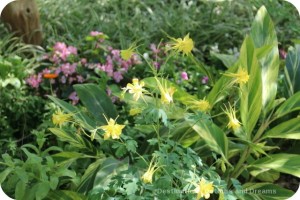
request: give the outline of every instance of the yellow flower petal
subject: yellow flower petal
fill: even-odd
[[[182,53],[186,55],[190,54],[194,47],[194,43],[192,39],[188,36],[190,35],[188,33],[183,39],[179,38],[177,39],[171,38],[174,42],[170,45],[172,45],[172,49],[173,49],[178,52],[184,52]]]
[[[201,179],[198,185],[194,191],[196,194],[197,192],[197,200],[198,200],[203,197],[207,200],[214,191],[214,187],[212,182],[206,182],[206,180],[202,178]]]
[[[104,140],[109,139],[111,137],[113,139],[119,139],[122,132],[122,130],[125,126],[126,125],[121,125],[117,124],[115,120],[110,118],[109,122],[106,118],[106,120],[108,124],[109,125],[100,126],[101,129],[105,132],[104,136]]]
[[[58,109],[52,116],[52,121],[54,125],[58,125],[60,127],[65,123],[70,121],[70,119],[72,115],[73,114],[66,114],[61,111],[59,107]]]

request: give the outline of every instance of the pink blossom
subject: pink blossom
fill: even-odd
[[[150,43],[150,48],[154,54],[156,54],[160,53],[160,49],[158,49],[156,45],[152,43],[151,45]]]
[[[285,59],[286,59],[287,55],[287,52],[283,49],[281,49],[279,50],[280,58]]]
[[[204,76],[201,81],[203,85],[204,84],[207,84],[209,80],[210,79],[206,76]]]
[[[113,73],[113,77],[116,82],[119,83],[123,78],[122,73],[118,71],[117,71]]]
[[[33,88],[38,88],[40,84],[42,81],[42,74],[40,73],[37,75],[32,75],[28,78],[26,79],[26,83],[32,87]]]
[[[103,33],[101,32],[96,31],[92,31],[89,33],[91,34],[89,35],[94,37],[99,35],[103,35]]]
[[[76,78],[77,78],[77,82],[81,83],[85,80],[84,79],[81,75],[77,75]]]
[[[61,70],[66,77],[69,77],[67,76],[71,75],[76,72],[77,63],[76,65],[76,63],[70,64],[71,63],[66,63],[61,66]]]
[[[188,79],[188,74],[186,72],[182,72],[181,74],[181,78],[184,80],[188,80],[189,78]]]
[[[87,59],[86,58],[82,58],[80,62],[81,62],[82,65],[86,65],[87,63]]]
[[[72,100],[72,104],[75,105],[78,103],[79,99],[76,92],[75,91],[71,93],[68,98],[71,100]]]
[[[69,56],[70,54],[77,55],[77,48],[73,46],[70,46],[67,48],[68,52]]]

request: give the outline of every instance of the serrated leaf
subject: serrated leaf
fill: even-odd
[[[136,141],[134,140],[127,140],[126,142],[126,146],[127,150],[134,153],[135,151],[136,153],[136,149],[138,145]]]

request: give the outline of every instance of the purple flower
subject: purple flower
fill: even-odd
[[[75,91],[73,92],[69,95],[68,99],[72,100],[72,104],[75,105],[78,103],[79,99],[76,92]]]
[[[71,63],[66,63],[61,66],[61,70],[66,77],[69,77],[67,76],[71,75],[76,72],[77,63],[76,65],[76,63],[70,64]]]
[[[209,80],[210,79],[206,76],[204,76],[201,81],[203,85],[204,84],[207,84]]]
[[[32,75],[28,78],[26,79],[26,83],[32,87],[33,88],[38,88],[40,84],[42,81],[42,74],[40,73],[37,75]]]
[[[189,78],[188,79],[188,74],[186,72],[182,72],[181,74],[181,78],[184,80],[188,80]]]
[[[286,59],[287,55],[287,52],[283,49],[281,49],[279,50],[280,58],[285,59]]]
[[[87,63],[87,59],[86,58],[82,58],[80,62],[81,62],[82,65],[86,65]]]
[[[92,31],[89,33],[91,34],[89,35],[94,37],[99,35],[103,35],[103,33],[101,32],[96,31]]]
[[[156,45],[152,43],[151,45],[150,43],[150,48],[154,54],[156,54],[160,53],[160,49],[158,49]]]
[[[76,78],[77,78],[77,82],[81,83],[85,80],[84,79],[81,75],[77,75]]]
[[[118,84],[123,78],[122,73],[118,71],[117,71],[113,73],[113,78]]]

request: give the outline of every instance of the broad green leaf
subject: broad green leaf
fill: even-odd
[[[263,138],[275,138],[294,139],[300,139],[300,118],[295,118],[282,123],[281,123],[270,130],[264,134]]]
[[[99,168],[103,161],[103,159],[98,159],[93,163],[89,165],[87,169],[86,169],[84,174],[81,178],[81,181],[78,187],[77,186],[77,191],[81,193],[86,193],[92,189],[94,185],[95,178]]]
[[[221,155],[226,159],[228,154],[228,139],[224,132],[216,125],[212,122],[206,119],[197,119],[193,118],[190,116],[186,116],[185,119],[189,124],[192,129],[199,134],[199,135],[206,143],[211,149],[212,150]]]
[[[286,59],[285,78],[286,85],[289,96],[291,96],[295,93],[299,91],[300,91],[300,82],[299,84],[300,76],[300,46],[299,44],[295,46],[295,48],[289,50]]]
[[[276,119],[281,117],[287,114],[297,110],[300,110],[300,92],[298,92],[296,93],[288,99],[281,105],[280,106],[276,111],[274,115],[274,116]]]
[[[232,88],[230,83],[232,82],[232,78],[225,76],[221,76],[218,80],[214,85],[212,89],[209,93],[207,97],[208,102],[209,102],[212,107],[218,102],[222,100],[228,95],[228,91]],[[239,66],[239,62],[236,62],[234,65],[229,68],[226,72],[232,73],[236,73]]]
[[[111,118],[115,119],[117,116],[117,112],[111,100],[108,96],[105,91],[104,91],[98,86],[94,84],[78,84],[74,86],[74,88],[78,95],[81,101],[87,109],[94,117],[95,119],[99,121],[100,125],[105,124],[107,123],[105,118],[104,115],[108,118],[107,119]]]
[[[35,185],[36,189],[37,187],[35,195],[36,199],[37,200],[41,200],[45,198],[49,192],[50,190],[50,186],[48,182],[41,182]]]
[[[247,36],[241,48],[240,61],[240,69],[246,70],[249,75],[249,81],[244,84],[240,84],[241,88],[240,95],[241,99],[240,106],[240,111],[243,127],[244,125],[249,140],[251,135],[252,131],[256,124],[259,118],[262,106],[262,89],[261,74],[261,70],[258,61],[256,57],[255,49],[251,38]]]
[[[15,197],[17,200],[19,199],[23,199],[23,198],[25,194],[26,187],[26,183],[24,183],[21,179],[16,185],[15,193]]]
[[[251,175],[254,176],[255,176],[255,178],[261,181],[266,182],[273,182],[279,179],[280,175],[280,173],[276,171],[272,170],[264,171],[266,170],[256,170],[258,171],[253,170],[252,172],[251,170]]]
[[[0,185],[3,183],[6,178],[14,169],[14,168],[9,167],[7,168],[3,171],[0,173]]]
[[[292,196],[294,193],[293,191],[286,189],[274,184],[268,183],[247,183],[243,185],[243,190],[241,191],[236,191],[244,194],[244,196],[245,200],[255,200],[253,199],[262,200],[285,200]]]
[[[49,192],[49,193],[45,199],[46,200],[77,200],[87,200],[87,199],[83,194],[76,192],[68,190],[55,190],[57,191],[53,191]]]
[[[249,165],[250,171],[253,170],[261,169],[266,171],[272,169],[276,171],[288,174],[290,174],[299,178],[300,176],[300,155],[294,154],[285,154],[281,153],[283,154],[277,154],[269,155],[269,157],[264,157],[255,161]]]
[[[50,131],[54,134],[62,141],[68,142],[69,143],[75,147],[82,149],[89,149],[90,151],[94,151],[93,145],[91,145],[91,143],[85,140],[82,136],[75,133],[70,133],[58,128],[49,128]]]
[[[90,130],[94,129],[95,126],[96,128],[96,123],[88,116],[84,113],[82,112],[76,107],[64,101],[59,99],[52,96],[48,96],[54,103],[61,107],[64,111],[68,113],[72,113],[74,114],[73,117],[77,120],[75,121],[80,121],[82,126],[87,129]]]
[[[229,68],[234,65],[237,62],[238,58],[234,55],[229,55],[223,54],[212,52],[210,54],[215,57],[222,61],[224,65],[228,68]]]
[[[276,96],[277,90],[277,81],[279,66],[279,60],[278,43],[275,29],[272,21],[265,7],[263,5],[258,11],[252,26],[251,31],[251,37],[253,40],[256,48],[262,48],[265,46],[273,46],[272,50],[263,57],[262,56],[259,60],[262,68],[261,72],[262,88],[262,99],[263,111],[264,117],[268,111],[272,108]]]

